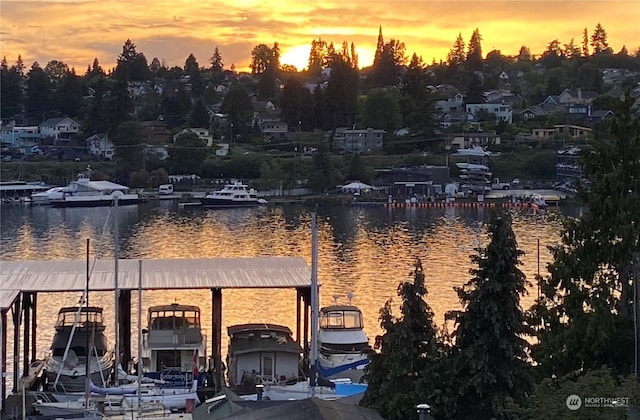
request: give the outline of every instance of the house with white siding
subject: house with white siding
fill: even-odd
[[[38,125],[41,139],[48,138],[52,138],[55,144],[62,142],[66,143],[75,135],[80,132],[80,124],[68,117],[61,118],[51,118]]]

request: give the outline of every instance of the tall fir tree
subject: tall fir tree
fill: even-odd
[[[452,49],[448,52],[447,62],[451,68],[456,68],[460,65],[463,64],[466,59],[465,48],[465,43],[460,32],[453,45]]]
[[[477,27],[473,32],[470,40],[468,46],[468,50],[466,58],[466,65],[469,70],[474,71],[482,71],[483,67],[483,60],[481,42],[482,38]]]
[[[375,409],[385,419],[405,419],[414,418],[416,404],[424,402],[418,386],[422,374],[427,368],[432,359],[439,355],[440,344],[436,328],[433,321],[434,313],[426,301],[427,291],[422,263],[418,258],[412,273],[413,281],[404,281],[399,284],[397,292],[401,300],[400,317],[393,316],[392,300],[388,300],[380,311],[380,325],[384,332],[376,340],[375,346],[380,350],[370,354],[370,364],[364,369],[368,385],[360,405]]]
[[[454,333],[457,377],[460,384],[459,392],[458,417],[463,418],[504,418],[509,399],[519,402],[523,401],[532,385],[527,362],[527,343],[523,336],[531,332],[525,323],[525,317],[520,305],[520,297],[526,293],[527,280],[519,267],[523,253],[518,247],[512,227],[510,214],[503,210],[492,212],[487,228],[490,241],[487,247],[478,249],[478,254],[472,256],[472,262],[478,266],[469,272],[474,276],[463,287],[455,288],[464,309],[457,317],[458,325]]]
[[[540,280],[542,296],[532,309],[532,323],[540,326],[537,344],[533,346],[532,355],[537,363],[541,375],[548,377],[555,374],[559,377],[573,371],[595,369],[606,365],[619,373],[628,373],[633,365],[634,332],[634,253],[640,252],[640,148],[640,121],[633,113],[633,100],[628,91],[623,102],[616,110],[607,136],[597,136],[591,144],[592,148],[583,151],[581,164],[589,187],[579,189],[579,196],[588,206],[588,211],[578,219],[566,219],[561,234],[561,244],[551,248],[554,260],[548,267],[550,275]]]
[[[605,30],[599,22],[595,28],[593,33],[590,38],[591,42],[590,44],[593,48],[593,55],[608,51],[609,46],[607,39],[607,34]]]
[[[588,57],[589,55],[589,40],[588,31],[586,27],[583,29],[582,48],[582,56],[584,57]]]

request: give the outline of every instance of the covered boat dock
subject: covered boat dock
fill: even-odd
[[[248,288],[296,288],[296,340],[301,343],[307,360],[310,326],[312,269],[302,257],[248,257],[242,258],[170,259],[100,259],[91,261],[91,265],[85,260],[41,261],[0,261],[0,360],[2,371],[0,390],[0,409],[4,408],[6,396],[8,312],[13,325],[13,393],[17,392],[21,377],[29,376],[29,364],[36,360],[37,292],[84,291],[90,275],[90,291],[119,291],[117,300],[119,332],[118,339],[122,365],[126,366],[131,359],[131,293],[138,290],[207,289],[211,291],[212,307],[212,350],[214,378],[215,383],[222,384],[224,379],[222,373],[222,290]]]

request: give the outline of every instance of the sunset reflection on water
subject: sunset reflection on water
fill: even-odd
[[[487,237],[482,224],[490,214],[487,208],[403,209],[334,207],[318,209],[318,274],[320,285],[320,304],[348,303],[347,293],[353,292],[353,303],[362,309],[366,331],[371,340],[381,332],[378,319],[379,311],[388,299],[393,299],[394,314],[399,315],[398,283],[412,279],[411,274],[416,258],[420,258],[425,272],[428,291],[427,301],[433,309],[437,326],[442,328],[446,311],[461,308],[454,287],[463,285],[470,277],[471,255],[479,244],[486,245]],[[123,259],[172,259],[217,257],[302,256],[311,265],[311,212],[302,206],[289,206],[242,209],[181,211],[149,205],[118,209],[118,254]],[[85,259],[86,240],[91,239],[91,257],[112,258],[114,254],[115,230],[107,220],[109,209],[18,208],[3,212],[1,259],[6,260],[40,260]],[[226,353],[227,339],[226,326],[250,322],[268,322],[286,325],[295,331],[296,291],[286,289],[225,289],[223,295],[223,358]],[[513,226],[519,246],[525,253],[521,268],[531,283],[529,295],[522,299],[522,308],[528,308],[537,296],[535,277],[539,270],[544,275],[551,256],[547,246],[558,243],[561,222],[558,213],[539,214],[527,211],[513,213]],[[146,327],[146,311],[150,306],[176,302],[200,306],[210,354],[211,344],[211,292],[207,290],[154,290],[143,292],[143,314],[142,327]],[[38,294],[38,356],[45,356],[53,336],[56,313],[60,307],[78,304],[79,292]],[[91,292],[90,304],[104,307],[108,336],[113,344],[114,293]],[[132,331],[138,330],[137,291],[132,291]],[[132,339],[132,356],[137,352],[137,339]],[[8,348],[10,361],[12,348],[10,331]]]

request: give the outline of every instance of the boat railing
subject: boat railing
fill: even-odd
[[[153,330],[149,331],[147,339],[147,345],[150,347],[168,344],[168,343],[181,346],[187,345],[198,346],[203,342],[203,336],[200,330],[194,329],[174,329],[172,330]]]

